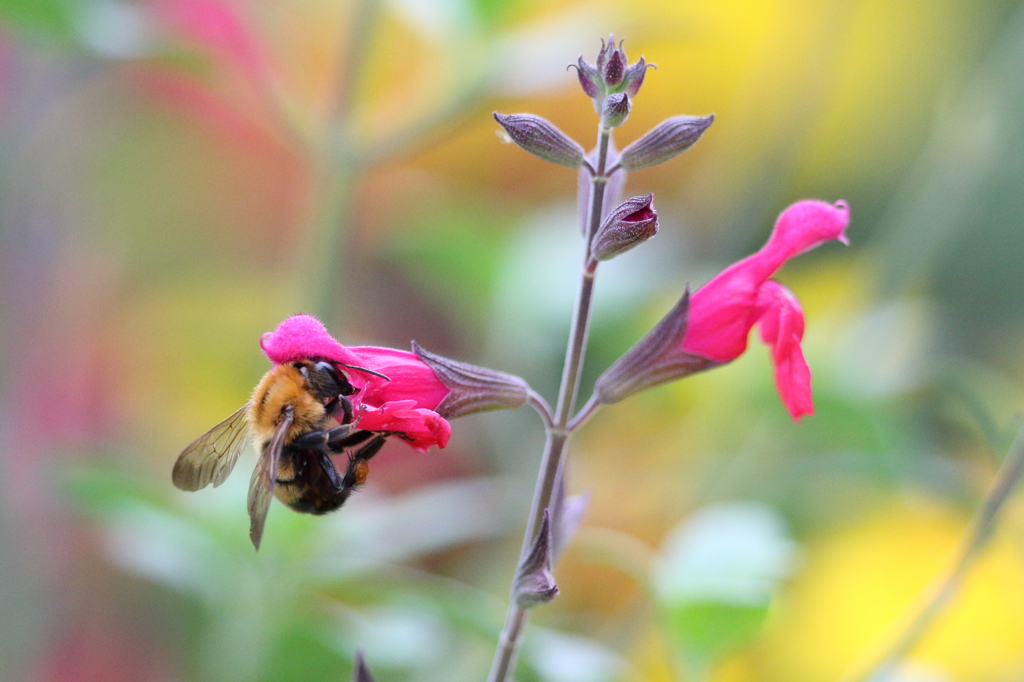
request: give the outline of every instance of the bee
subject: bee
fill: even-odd
[[[388,379],[383,375],[363,367],[314,359],[279,364],[260,380],[248,403],[187,446],[177,459],[172,472],[172,481],[180,490],[193,491],[222,483],[234,468],[239,454],[251,440],[255,442],[259,458],[250,482],[247,504],[250,518],[250,538],[258,550],[272,496],[299,512],[322,514],[338,509],[366,479],[369,461],[382,447],[388,434],[358,429],[350,397],[358,392],[338,366]],[[338,472],[330,456],[347,453],[348,462],[344,475]],[[338,426],[329,427],[330,420],[337,420]]]

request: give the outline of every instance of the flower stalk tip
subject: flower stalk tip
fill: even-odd
[[[581,146],[544,118],[530,114],[513,114],[505,115],[494,112],[493,116],[502,127],[510,140],[526,151],[544,160],[575,169],[582,165],[585,153]]]
[[[614,209],[606,218],[595,235],[591,249],[593,257],[598,260],[608,260],[637,246],[656,234],[659,227],[657,215],[652,205],[653,194],[630,198]]]
[[[593,100],[596,112],[603,113],[607,96],[625,93],[630,98],[635,97],[643,83],[646,69],[654,65],[646,64],[643,57],[636,63],[629,65],[621,40],[617,45],[613,36],[609,36],[606,43],[602,38],[602,47],[597,56],[596,65],[588,64],[581,55],[576,64],[571,64],[568,68],[576,68],[580,84],[585,94]]]

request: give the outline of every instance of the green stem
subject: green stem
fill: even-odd
[[[987,544],[1012,493],[1024,473],[1024,428],[1022,426],[980,507],[973,517],[952,563],[931,585],[921,597],[917,606],[905,620],[890,644],[879,653],[869,658],[866,663],[856,664],[840,678],[842,682],[882,682],[892,677],[904,657],[912,650],[957,593],[964,579]]]
[[[584,358],[592,306],[593,288],[598,262],[590,257],[590,240],[600,225],[607,177],[605,171],[611,131],[601,126],[599,130],[597,169],[591,179],[591,199],[586,252],[573,317],[555,414],[554,425],[547,429],[547,437],[532,504],[529,522],[524,537],[519,562],[529,551],[545,511],[549,506],[570,433],[568,426],[577,395],[580,376]],[[508,611],[505,626],[501,634],[488,680],[490,682],[508,682],[511,678],[523,632],[529,616],[529,611],[518,606],[513,597]]]

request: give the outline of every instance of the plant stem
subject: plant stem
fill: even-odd
[[[303,255],[302,270],[305,276],[305,287],[301,294],[304,305],[312,305],[313,312],[323,319],[342,314],[348,297],[341,292],[343,277],[351,272],[349,264],[357,261],[351,256],[348,224],[352,215],[351,209],[357,182],[357,157],[351,141],[351,112],[368,50],[367,44],[379,17],[378,0],[359,0],[353,9],[354,14],[339,64],[335,99],[325,131],[317,145],[314,161],[314,202]]]
[[[989,490],[966,531],[954,560],[944,573],[939,576],[920,597],[918,605],[903,622],[891,644],[875,655],[868,658],[866,663],[856,664],[840,678],[842,682],[882,682],[893,675],[901,661],[914,647],[956,594],[963,580],[986,545],[1013,491],[1024,473],[1024,426],[1018,433]]]
[[[554,425],[547,429],[547,438],[536,485],[529,520],[517,566],[528,553],[544,513],[549,506],[570,433],[568,426],[577,395],[580,376],[584,358],[592,305],[593,287],[598,262],[590,256],[590,242],[601,222],[607,176],[605,170],[610,140],[610,130],[600,125],[598,135],[598,159],[596,171],[591,178],[589,225],[582,274],[576,301],[555,413]],[[529,611],[518,606],[513,597],[508,611],[505,626],[501,634],[488,680],[490,682],[507,682],[511,678]]]

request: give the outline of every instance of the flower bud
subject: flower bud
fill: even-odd
[[[622,125],[628,117],[631,109],[631,103],[628,96],[624,93],[619,93],[608,96],[605,100],[602,111],[602,122],[606,127],[613,128]]]
[[[426,351],[414,341],[412,345],[413,352],[427,365],[450,392],[435,408],[435,412],[447,420],[473,413],[498,409],[512,409],[520,407],[526,403],[530,390],[528,384],[519,377],[454,360]]]
[[[622,203],[607,216],[595,235],[591,248],[592,256],[598,260],[608,260],[631,249],[655,235],[658,230],[657,216],[652,206],[653,194],[631,198]]]
[[[639,391],[713,367],[724,363],[682,351],[682,343],[686,334],[690,296],[688,288],[684,295],[676,305],[654,328],[601,375],[595,385],[595,392],[601,403],[608,404],[617,402]]]
[[[704,117],[678,116],[663,121],[624,149],[620,159],[621,167],[629,172],[662,163],[685,151],[695,143],[714,120],[714,114]]]
[[[582,164],[585,152],[581,146],[543,118],[529,114],[502,115],[495,112],[494,117],[504,129],[510,139],[523,149],[547,161],[572,168],[579,168]]]
[[[600,76],[596,68],[584,61],[581,55],[577,64],[570,64],[568,68],[576,68],[580,84],[585,93],[588,97],[595,98],[600,94],[601,80]]]
[[[626,67],[625,56],[621,49],[614,50],[604,65],[602,74],[605,85],[609,88],[614,88],[622,82]]]
[[[512,594],[513,599],[520,608],[527,609],[552,601],[559,591],[551,571],[551,549],[552,545],[550,511],[545,508],[542,522],[529,553],[520,563],[513,581]]]
[[[636,95],[643,83],[647,68],[657,68],[652,64],[646,64],[642,56],[639,61],[626,69],[623,80],[624,92],[634,99]]]
[[[357,649],[354,664],[352,682],[374,682],[374,679],[370,672],[361,649]]]

